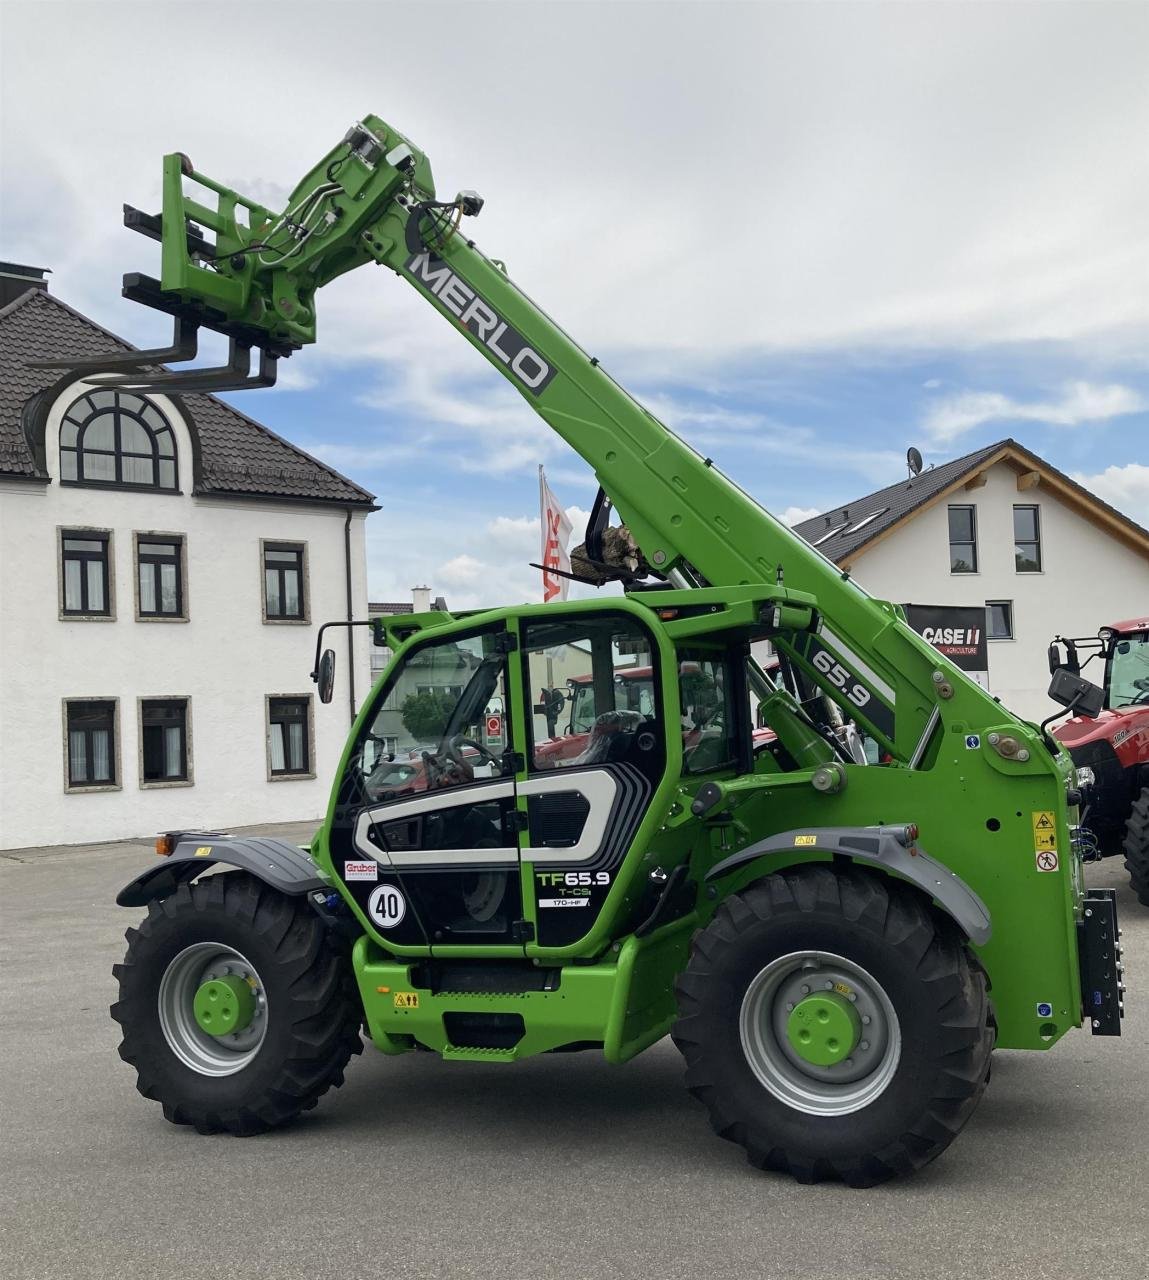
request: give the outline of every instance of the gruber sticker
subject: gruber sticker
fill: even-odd
[[[372,890],[368,900],[368,916],[379,929],[388,929],[396,927],[404,919],[406,911],[406,901],[401,891],[393,885],[383,884]]]
[[[1032,811],[1032,821],[1035,849],[1039,851],[1046,850],[1056,850],[1057,842],[1057,834],[1053,811]]]
[[[376,861],[344,861],[344,881],[378,881],[378,865]]]
[[[1051,849],[1038,849],[1035,854],[1036,867],[1039,872],[1056,872],[1059,867],[1059,858],[1057,852]]]
[[[396,992],[394,995],[394,1007],[397,1009],[415,1009],[419,1008],[419,994],[415,992]]]
[[[571,897],[569,898],[559,898],[541,899],[537,902],[540,908],[581,908],[589,905],[590,899],[586,897]]]

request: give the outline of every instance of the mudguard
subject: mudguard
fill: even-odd
[[[283,893],[293,896],[328,887],[310,855],[298,846],[275,838],[196,834],[192,833],[181,839],[173,853],[134,879],[119,892],[116,901],[119,906],[139,907],[171,895],[181,884],[191,881],[207,869],[220,863],[247,871]]]
[[[753,844],[718,863],[707,873],[706,880],[713,880],[764,855],[798,851],[826,853],[876,865],[917,885],[949,914],[975,945],[984,945],[991,937],[991,919],[985,904],[961,878],[924,852],[915,841],[907,841],[905,825],[869,827],[822,827],[782,832]]]

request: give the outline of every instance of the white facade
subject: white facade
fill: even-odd
[[[980,487],[960,487],[913,516],[872,545],[849,557],[853,576],[872,595],[898,603],[981,606],[993,600],[1011,603],[1013,639],[989,639],[989,691],[1024,718],[1042,719],[1055,709],[1046,695],[1049,679],[1046,650],[1054,635],[1091,636],[1103,625],[1149,613],[1149,558],[1067,504],[1041,482],[1019,490],[1019,471],[1002,461],[989,468]],[[951,572],[948,508],[951,504],[976,507],[977,572]],[[1041,538],[1041,571],[1020,573],[1015,567],[1014,506],[1038,506]],[[1100,684],[1101,670],[1096,664],[1083,674]]]
[[[359,701],[369,689],[369,641],[364,629],[329,631],[327,641],[339,656],[335,695],[329,705],[320,704],[310,677],[318,624],[348,617],[348,537],[352,616],[366,618],[365,509],[320,502],[308,503],[192,496],[193,456],[191,435],[174,403],[161,396],[150,397],[175,432],[180,493],[60,485],[59,427],[66,408],[87,388],[78,384],[60,395],[48,414],[45,438],[48,485],[0,479],[0,848],[109,840],[175,829],[319,819],[351,720],[349,677],[352,668]],[[111,619],[76,620],[62,617],[61,530],[105,530],[110,536]],[[69,786],[66,704],[79,699],[115,701],[115,786]],[[186,620],[140,620],[135,538],[151,531],[183,539]],[[143,781],[140,699],[188,699],[187,781]],[[269,540],[304,546],[305,620],[265,620],[263,544]],[[307,769],[272,777],[268,697],[306,698],[311,716]]]

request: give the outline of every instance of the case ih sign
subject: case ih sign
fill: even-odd
[[[984,607],[948,606],[932,606],[907,604],[903,606],[908,622],[915,631],[984,687],[988,689],[988,653],[986,631],[986,611]]]

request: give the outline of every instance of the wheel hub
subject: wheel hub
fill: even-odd
[[[818,1067],[831,1067],[849,1058],[861,1040],[862,1022],[856,1007],[844,996],[834,991],[811,994],[800,1001],[789,1014],[786,1030],[790,1046],[802,1060]]]
[[[212,1036],[223,1037],[246,1029],[252,1022],[256,1007],[256,999],[252,988],[246,980],[234,974],[226,974],[206,981],[196,991],[193,1002],[193,1011],[196,1022],[200,1029]]]
[[[808,1115],[842,1115],[863,1109],[883,1093],[895,1074],[901,1054],[900,1026],[892,1002],[875,978],[856,962],[838,954],[810,950],[788,953],[770,962],[747,986],[739,1016],[739,1033],[747,1063],[763,1087],[789,1106]]]
[[[269,1011],[263,981],[254,966],[237,950],[219,942],[203,941],[185,948],[170,961],[160,980],[157,1001],[160,1028],[168,1046],[183,1065],[200,1075],[218,1077],[230,1075],[243,1069],[255,1059],[268,1031]]]

